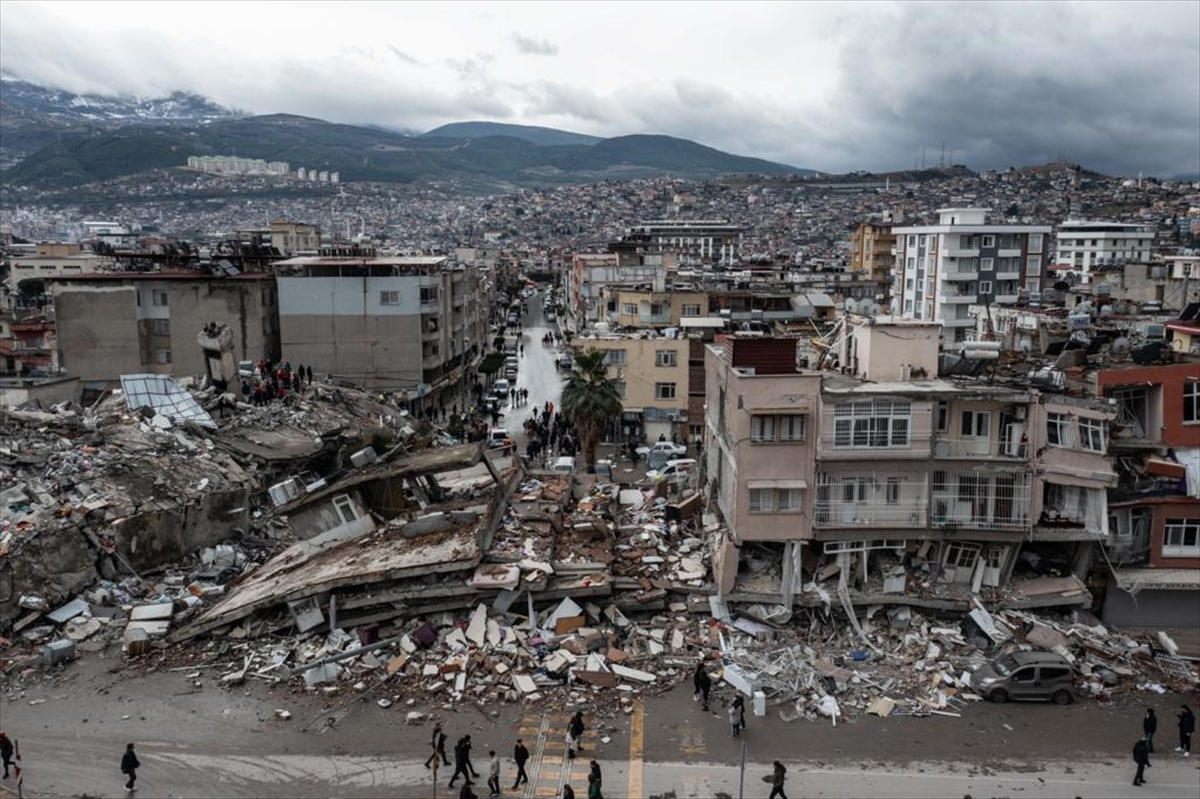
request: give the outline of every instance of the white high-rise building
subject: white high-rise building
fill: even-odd
[[[1149,260],[1155,232],[1153,226],[1143,224],[1096,221],[1067,220],[1059,226],[1056,236],[1056,251],[1052,270],[1059,273],[1076,273],[1083,284],[1090,284],[1092,267],[1102,265],[1120,264],[1127,262],[1145,262]]]
[[[968,337],[968,331],[975,331],[976,321],[969,311],[970,305],[987,304],[1010,305],[1017,303],[1022,290],[1036,296],[1042,291],[1049,226],[987,225],[987,208],[938,208],[939,224],[926,226],[893,227],[896,241],[893,293],[898,305],[894,310],[905,318],[940,322],[942,348],[951,348]]]

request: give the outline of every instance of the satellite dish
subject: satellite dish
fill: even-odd
[[[846,313],[855,313],[857,310],[857,304],[854,299],[847,299],[844,303],[843,307]]]
[[[1024,353],[1029,353],[1032,349],[1032,343],[1030,338],[1026,337],[1022,337],[1018,343],[1018,350]]]
[[[1112,316],[1113,312],[1111,305],[1106,305],[1101,307],[1099,311],[1099,316],[1102,318],[1108,318]]]
[[[1114,340],[1111,344],[1112,351],[1117,352],[1127,352],[1130,347],[1130,340],[1123,336]]]
[[[872,316],[876,316],[880,314],[882,310],[881,304],[876,303],[871,305],[870,309],[870,313]]]

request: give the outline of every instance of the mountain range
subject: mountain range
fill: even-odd
[[[183,165],[190,155],[229,155],[287,161],[292,165],[340,172],[342,181],[409,182],[422,179],[463,179],[487,182],[544,184],[671,175],[689,178],[712,178],[723,174],[808,175],[812,170],[726,153],[689,140],[659,135],[634,135],[602,138],[550,128],[477,121],[448,124],[418,136],[374,126],[348,125],[288,114],[250,116],[222,107],[200,96],[178,93],[158,99],[114,98],[72,94],[5,77],[0,82],[0,137],[4,167],[0,179],[6,184],[61,188]]]

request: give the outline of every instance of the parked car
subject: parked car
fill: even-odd
[[[556,364],[559,369],[571,369],[574,365],[574,356],[568,353],[563,353],[557,359]]]
[[[507,402],[511,385],[508,379],[501,378],[496,380],[493,385],[491,393],[499,399]]]
[[[687,455],[687,447],[681,444],[677,444],[667,441],[659,441],[651,445],[636,448],[636,452],[644,458],[648,458],[652,453],[664,452],[675,458],[683,457]]]
[[[506,429],[498,428],[494,428],[489,431],[488,440],[488,445],[489,449],[496,449],[513,446],[513,442]]]
[[[661,469],[648,471],[645,478],[652,483],[665,480],[671,483],[681,483],[687,480],[692,473],[698,468],[698,460],[689,458],[669,460]]]
[[[563,456],[557,458],[552,467],[552,471],[558,474],[574,474],[576,467],[576,458],[568,456]]]
[[[238,373],[240,378],[250,378],[254,377],[256,373],[254,361],[245,360],[238,363]]]
[[[1060,704],[1067,704],[1073,701],[1075,673],[1071,664],[1062,656],[1054,652],[1033,651],[1010,653],[979,667],[970,677],[971,685],[978,694],[991,701],[1001,703],[1008,701],[1047,700]]]

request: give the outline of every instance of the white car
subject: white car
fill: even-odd
[[[644,446],[636,449],[637,454],[643,458],[647,458],[653,453],[665,453],[672,458],[680,458],[687,455],[687,447],[681,444],[677,444],[667,441],[659,441],[651,446]]]
[[[552,467],[553,472],[559,474],[574,474],[576,466],[576,461],[575,457],[563,456],[557,458]]]
[[[686,482],[698,467],[698,462],[694,459],[687,458],[668,461],[662,469],[647,471],[645,480],[652,483],[664,480],[673,484]]]

